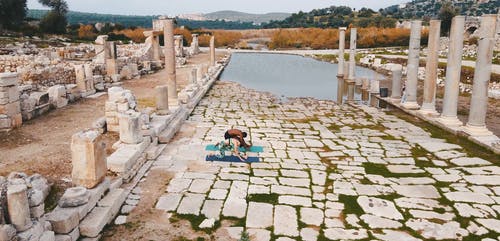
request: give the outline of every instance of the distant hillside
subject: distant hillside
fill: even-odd
[[[269,22],[273,20],[278,20],[276,21],[282,20],[290,16],[290,13],[278,13],[256,14],[251,14],[242,12],[234,11],[219,11],[217,12],[210,13],[202,15],[207,19],[210,20],[221,20],[223,19],[227,21],[251,22],[258,24],[265,23]]]
[[[442,5],[443,0],[414,0],[405,4],[394,5],[384,9],[383,13],[391,15],[397,18],[404,18],[408,19],[413,18],[420,18],[425,16],[432,17],[437,16]],[[459,8],[462,15],[471,16],[480,16],[484,14],[496,14],[500,7],[500,0],[452,0],[453,5],[458,8]]]
[[[68,14],[68,24],[93,24],[98,22],[107,23],[117,23],[127,27],[134,26],[148,28],[152,28],[152,20],[157,18],[160,16],[151,15],[147,16],[125,15],[103,14],[70,11]],[[233,22],[221,20],[208,20],[200,21],[184,19],[178,19],[178,24],[194,29],[202,28],[211,29],[252,29],[257,27],[251,22]],[[41,19],[47,12],[47,10],[39,10],[29,9],[27,16],[29,18]]]

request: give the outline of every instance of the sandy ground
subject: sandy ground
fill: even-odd
[[[71,136],[75,133],[91,126],[94,121],[104,115],[104,104],[108,95],[104,95],[96,99],[84,99],[60,109],[53,110],[47,114],[24,123],[22,127],[7,133],[0,133],[0,175],[6,175],[14,171],[25,172],[29,174],[39,173],[48,178],[50,182],[60,186],[62,191],[71,184],[71,153],[70,148]],[[138,80],[124,81],[123,86],[132,90],[139,101],[143,99],[152,98],[153,88],[158,85],[166,84],[165,69],[154,74],[145,76]],[[185,67],[178,69],[178,88],[180,89],[185,86],[189,79],[189,74],[194,64],[208,63],[209,59],[208,53],[202,53],[190,59]],[[118,134],[105,134],[105,140],[108,154],[112,153],[111,145],[118,140]],[[219,57],[225,53],[218,53]]]

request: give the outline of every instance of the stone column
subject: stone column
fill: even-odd
[[[170,99],[169,103],[173,104],[177,104],[177,94],[176,71],[175,49],[174,42],[174,19],[164,19],[164,34],[165,56],[165,63],[167,72],[167,76],[168,96]]]
[[[213,36],[211,36],[210,43],[210,66],[215,66],[216,59],[215,52],[215,37]]]
[[[435,108],[436,89],[437,75],[438,66],[439,60],[440,36],[440,32],[441,20],[431,20],[430,22],[428,42],[428,52],[426,64],[426,72],[425,77],[423,99],[423,103],[421,108],[419,112],[425,115],[438,116],[438,114]]]
[[[487,129],[485,122],[487,112],[488,96],[488,88],[491,75],[493,50],[495,45],[495,39],[497,19],[497,15],[483,15],[481,18],[481,22],[479,32],[479,39],[477,57],[472,92],[472,96],[470,106],[470,110],[468,122],[464,129],[465,132],[473,136],[486,136],[493,135],[493,133]]]
[[[407,109],[417,109],[420,107],[417,102],[417,96],[418,74],[419,63],[420,43],[421,37],[422,21],[418,20],[413,20],[411,23],[411,30],[409,50],[408,58],[407,71],[406,96],[406,101],[401,105]]]
[[[344,85],[344,83],[343,76],[342,78],[339,74],[337,77],[338,84],[337,82],[337,104],[343,104]]]
[[[175,35],[174,37],[174,41],[176,56],[179,57],[184,57],[183,46],[183,36],[181,35]]]
[[[119,114],[119,131],[120,141],[127,144],[138,144],[143,141],[143,137],[141,131],[140,112],[128,112],[126,113]]]
[[[28,202],[27,186],[24,184],[19,184],[15,185],[9,185],[7,188],[7,206],[10,220],[18,232],[24,231],[30,228],[33,224],[30,217],[29,200]]]
[[[397,65],[393,67],[392,72],[392,88],[391,99],[394,101],[400,101],[401,97],[401,93],[402,87],[401,89],[402,73],[402,65]]]
[[[345,34],[346,28],[344,27],[340,27],[339,30],[339,42],[338,61],[338,71],[337,76],[343,78],[344,76],[344,67],[345,61],[344,57],[345,49]]]
[[[357,34],[357,30],[356,28],[352,28],[351,30],[350,41],[350,47],[349,66],[348,80],[353,81],[355,80],[355,69],[356,65],[355,58],[356,54]]]
[[[191,71],[190,80],[191,82],[189,83],[193,84],[197,84],[198,80],[197,79],[197,72],[198,72],[197,68],[193,68]]]
[[[448,58],[447,63],[444,98],[443,103],[443,110],[439,122],[448,127],[458,127],[462,125],[462,122],[457,118],[457,114],[459,90],[459,85],[461,73],[462,56],[463,52],[463,46],[465,23],[465,16],[457,16],[453,18],[451,27]]]
[[[88,130],[77,133],[72,136],[71,146],[72,160],[72,181],[75,185],[89,188],[93,188],[103,181],[106,175],[107,171],[105,147],[102,136],[97,130]]]
[[[87,86],[85,78],[85,74],[84,65],[74,65],[76,79],[76,83],[77,87],[79,90],[84,92],[87,90]]]
[[[167,115],[171,112],[169,112],[168,98],[168,86],[164,85],[160,86],[156,86],[155,89],[155,94],[156,104],[157,114],[160,115]]]
[[[199,45],[198,34],[192,34],[192,38],[191,47],[193,54],[198,54],[199,52]]]
[[[106,67],[107,75],[110,76],[117,75],[118,73],[118,68],[116,60],[117,58],[116,42],[112,41],[108,42],[106,42],[105,50],[106,56]]]

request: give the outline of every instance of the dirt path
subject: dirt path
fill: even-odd
[[[39,173],[47,177],[53,182],[60,182],[61,179],[69,181],[71,176],[71,160],[70,143],[72,135],[86,127],[90,127],[93,121],[104,115],[104,105],[105,95],[97,99],[85,99],[60,109],[54,110],[45,115],[24,123],[22,127],[9,133],[0,133],[0,175],[7,175],[11,172],[16,171],[25,172],[29,174],[35,173]],[[110,140],[115,138],[111,135],[107,135],[105,139]]]
[[[47,177],[52,183],[56,183],[63,188],[71,184],[71,153],[70,148],[71,136],[75,133],[91,126],[94,121],[104,115],[104,105],[107,95],[94,99],[85,99],[60,109],[54,110],[47,114],[24,123],[22,127],[9,133],[0,133],[0,175],[6,175],[14,171],[25,172],[29,174],[39,173]],[[162,84],[166,84],[165,71],[164,69],[154,74],[145,76],[141,79],[122,82],[124,87],[133,91],[139,101],[152,97],[152,92],[155,86]],[[202,53],[188,60],[187,66],[177,69],[178,77],[177,76],[179,90],[187,85],[192,67],[196,64],[208,63],[209,57],[208,53]],[[110,133],[105,135],[108,155],[112,153],[111,145],[118,140],[117,134]],[[225,53],[218,53],[219,57]]]

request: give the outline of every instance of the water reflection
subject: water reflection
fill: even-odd
[[[264,91],[268,91],[278,96],[295,97],[314,97],[318,99],[334,100],[338,102],[347,100],[349,91],[351,89],[351,101],[361,101],[361,92],[355,90],[354,82],[348,85],[343,81],[337,81],[337,65],[295,55],[275,54],[245,53],[234,53],[231,58],[230,62],[219,79],[233,81],[240,83],[249,88]],[[356,67],[356,77],[369,79],[382,78],[374,71],[366,68]]]

